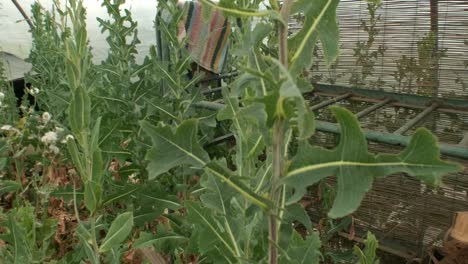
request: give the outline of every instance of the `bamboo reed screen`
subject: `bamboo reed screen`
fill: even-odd
[[[381,6],[377,8],[373,24],[368,8],[368,1],[341,0],[337,11],[341,34],[341,53],[336,64],[329,68],[323,63],[321,51],[318,47],[316,65],[311,70],[314,80],[319,82],[406,93],[430,95],[446,98],[468,99],[468,28],[468,1],[454,0],[382,0]],[[359,55],[355,51],[359,43],[366,45],[371,42],[370,46]],[[363,27],[375,25],[375,32],[371,39]],[[370,73],[366,78],[362,78],[363,68]],[[357,61],[365,61],[364,66]],[[371,69],[367,66],[372,64]],[[431,10],[431,1],[433,6]]]
[[[315,82],[324,83],[409,94],[416,94],[437,97],[442,100],[446,98],[468,100],[468,1],[452,0],[437,1],[433,0],[383,0],[372,19],[367,1],[342,0],[337,10],[341,33],[341,52],[337,62],[329,68],[324,64],[320,43],[315,52],[316,59],[308,75]],[[468,168],[464,172],[450,175],[444,178],[444,186],[435,190],[405,175],[394,175],[385,179],[376,181],[372,190],[366,197],[360,209],[354,215],[356,219],[356,226],[363,230],[370,230],[378,234],[384,244],[402,254],[423,257],[431,247],[440,245],[444,234],[451,224],[454,211],[468,211]],[[468,114],[451,114],[434,111],[415,127],[426,127],[436,134],[441,142],[457,145],[468,130]],[[386,106],[361,120],[361,127],[377,131],[392,133],[419,113],[421,109],[401,108]],[[371,152],[397,153],[402,148],[369,142]],[[335,136],[318,132],[314,139],[321,144],[330,147],[336,144]],[[341,104],[355,113],[369,106],[366,102],[341,101]],[[334,121],[328,109],[321,109],[316,117],[321,120]],[[468,160],[457,159],[446,156],[445,159],[456,161],[468,167]],[[301,28],[300,20],[294,17],[292,29]],[[327,99],[319,96],[310,105]],[[408,134],[414,132],[413,128]]]

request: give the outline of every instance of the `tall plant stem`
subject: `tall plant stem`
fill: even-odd
[[[279,182],[284,173],[284,151],[283,151],[285,143],[284,134],[284,119],[280,114],[274,123],[273,132],[273,150],[272,173],[270,198],[273,202],[275,206],[271,209],[269,217],[269,264],[278,264],[278,239],[281,222],[279,219],[279,213],[281,209],[280,200],[282,191]],[[288,67],[288,48],[287,44],[288,28],[288,23],[287,23],[292,5],[294,0],[285,0],[280,12],[284,23],[277,23],[279,42],[279,58],[282,65],[287,69]],[[278,106],[276,107],[282,108],[281,104],[283,100],[280,96],[278,100]]]
[[[278,261],[278,248],[277,250],[278,242],[278,234],[280,227],[280,223],[278,220],[279,213],[281,209],[280,206],[281,188],[279,188],[279,181],[284,173],[283,146],[284,148],[284,121],[282,118],[278,118],[275,122],[273,130],[273,163],[270,198],[273,202],[276,205],[271,209],[269,217],[269,264],[276,264]]]
[[[97,216],[93,215],[90,220],[91,224],[92,246],[93,246],[94,254],[94,263],[100,264],[99,251],[99,247],[97,242],[96,223],[96,217]]]

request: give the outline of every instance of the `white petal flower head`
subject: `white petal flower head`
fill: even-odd
[[[74,137],[73,136],[69,134],[69,135],[66,136],[61,142],[62,144],[66,144],[68,141],[69,140],[74,140]]]
[[[31,93],[32,95],[36,95],[40,93],[40,90],[38,88],[34,87],[33,89],[32,87]]]
[[[0,92],[0,101],[4,99],[5,98],[5,94],[2,92]]]
[[[44,123],[48,123],[51,119],[51,117],[50,113],[46,112],[45,111],[42,115],[42,118]]]
[[[55,132],[51,131],[50,131],[46,133],[45,134],[41,139],[42,142],[46,144],[52,144],[56,142],[57,140],[57,134]]]
[[[59,154],[60,150],[57,146],[53,145],[50,145],[49,148],[51,152],[55,154]]]
[[[10,125],[3,125],[0,129],[0,130],[9,131],[13,129],[14,128]]]

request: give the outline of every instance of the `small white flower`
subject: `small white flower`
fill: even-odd
[[[0,129],[1,130],[3,130],[8,131],[13,129],[14,128],[10,125],[3,125]]]
[[[60,133],[64,131],[64,129],[60,127],[55,127],[55,131],[58,133]]]
[[[53,145],[50,145],[49,148],[51,152],[55,154],[59,154],[60,150],[57,146]]]
[[[137,179],[137,173],[133,173],[128,177],[128,181],[131,183],[135,184],[139,183],[139,179]]]
[[[0,101],[4,99],[5,98],[5,94],[2,92],[0,92]]]
[[[48,123],[51,119],[51,117],[50,113],[46,112],[45,111],[42,115],[42,118],[44,123]]]
[[[62,144],[66,144],[68,141],[69,140],[74,140],[74,137],[73,136],[69,134],[69,135],[66,136],[61,142]]]
[[[57,134],[55,132],[51,131],[50,131],[46,133],[45,134],[41,139],[42,142],[46,144],[52,144],[56,142],[57,140]]]
[[[32,96],[39,94],[40,92],[41,91],[37,88],[36,87],[32,88],[30,92]]]

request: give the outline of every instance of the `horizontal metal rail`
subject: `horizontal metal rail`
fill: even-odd
[[[403,135],[405,133],[422,120],[427,116],[439,106],[439,103],[435,102],[437,103],[433,103],[430,107],[426,108],[423,112],[420,113],[415,117],[409,121],[404,125],[394,132],[394,134],[399,134]]]
[[[328,95],[348,93],[350,92],[354,95],[349,99],[353,99],[355,98],[363,101],[372,102],[380,102],[382,98],[391,98],[395,100],[391,103],[392,105],[406,107],[423,109],[434,102],[439,102],[440,105],[438,111],[457,113],[468,114],[468,100],[441,98],[409,94],[405,94],[375,90],[352,87],[315,83],[313,93]]]
[[[347,94],[340,95],[336,97],[329,99],[315,105],[311,106],[311,111],[315,111],[340,101],[350,97],[353,94],[351,93],[345,93]]]
[[[367,140],[391,145],[400,146],[404,147],[409,145],[411,138],[410,136],[398,135],[399,134],[381,132],[370,130],[365,130],[364,128],[363,132]],[[449,156],[461,158],[468,159],[468,148],[462,146],[440,143],[439,146],[441,153]],[[326,133],[341,134],[339,125],[334,123],[316,120],[316,130],[322,132]],[[199,107],[216,111],[221,109],[225,106],[219,103],[205,102],[205,101],[194,104],[195,107]]]
[[[363,117],[373,112],[387,104],[393,100],[392,98],[386,98],[386,99],[367,108],[363,110],[356,114],[356,116],[358,119]]]
[[[393,133],[389,133],[381,132],[370,130],[363,130],[366,138],[371,141],[392,145],[401,146],[408,146],[410,142],[411,138],[410,136],[398,135]],[[468,159],[468,148],[455,145],[447,144],[443,143],[439,143],[440,152],[445,155],[467,159]],[[340,129],[338,125],[333,123],[321,121],[316,121],[316,128],[318,131],[332,133],[336,134],[340,134]]]

